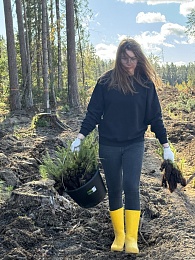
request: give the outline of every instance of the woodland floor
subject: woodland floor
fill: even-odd
[[[10,259],[55,260],[72,260],[81,259],[85,260],[104,259],[122,259],[165,260],[169,259],[176,260],[195,260],[195,189],[190,178],[195,171],[195,111],[190,113],[177,112],[174,116],[164,115],[164,119],[170,140],[176,149],[178,158],[186,158],[185,176],[188,181],[186,188],[180,186],[171,194],[168,189],[161,187],[162,174],[159,170],[162,160],[156,152],[158,146],[153,136],[148,132],[146,137],[144,161],[141,178],[141,219],[139,235],[139,243],[140,253],[136,256],[119,252],[110,252],[110,246],[113,240],[113,232],[109,216],[107,195],[100,204],[93,208],[87,209],[79,207],[67,194],[63,197],[58,195],[53,188],[52,181],[41,181],[39,173],[39,167],[43,155],[47,150],[54,151],[58,145],[62,145],[62,139],[66,141],[76,136],[83,115],[59,114],[59,118],[66,126],[66,130],[62,131],[58,129],[51,124],[46,127],[40,127],[35,130],[30,129],[32,117],[26,114],[7,117],[0,125],[0,179],[4,180],[7,186],[15,187],[10,196],[5,202],[5,192],[1,192],[0,217],[0,259],[6,260]],[[172,89],[168,89],[159,91],[162,107],[177,99],[178,93]]]

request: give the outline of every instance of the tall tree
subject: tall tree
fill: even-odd
[[[76,110],[80,110],[79,96],[78,92],[77,71],[76,62],[75,37],[74,16],[74,0],[66,0],[66,19],[67,39],[67,53],[68,73],[68,95],[69,103],[70,107]]]
[[[22,104],[24,108],[32,108],[33,106],[32,92],[31,79],[31,71],[30,58],[28,54],[27,49],[25,37],[23,20],[22,7],[22,5],[21,0],[16,0],[16,9],[18,26],[19,42],[20,47],[20,51],[22,70],[22,75],[23,85],[22,83],[23,89],[23,99],[22,97],[23,104]]]
[[[42,0],[42,43],[43,61],[43,77],[44,95],[44,109],[46,113],[50,112],[49,97],[49,90],[48,71],[48,42],[47,34],[48,36],[47,21],[47,0]]]
[[[76,26],[78,33],[78,41],[79,51],[81,59],[81,64],[82,80],[82,86],[86,85],[85,84],[85,78],[84,63],[84,58],[83,51],[84,51],[82,47],[81,30],[79,26],[78,12],[78,8],[76,4],[75,7],[75,14]]]
[[[63,86],[62,69],[62,62],[61,45],[61,19],[60,15],[59,0],[54,1],[56,2],[56,12],[57,24],[57,28],[58,50],[58,89],[61,90],[62,90]]]
[[[51,38],[54,38],[53,32],[54,28],[53,15],[53,0],[50,0],[50,6],[51,14],[50,12],[51,24],[51,31],[50,33],[49,19],[48,19],[47,20],[48,38],[48,60],[49,68],[50,90],[50,95],[49,93],[50,99],[50,104],[51,110],[52,112],[56,112],[56,104],[57,106],[56,100],[54,84],[54,78],[53,53],[53,49],[54,39]],[[48,17],[48,15],[47,14],[47,19]]]
[[[38,92],[40,91],[41,87],[42,69],[41,71],[42,57],[41,39],[42,25],[42,5],[40,0],[34,0],[34,5],[35,23],[35,35],[36,53],[36,64],[35,68],[36,72],[36,84]]]
[[[86,23],[87,23],[91,20],[92,16],[92,12],[89,8],[88,0],[76,0],[74,4],[75,15],[75,19],[76,25],[75,23],[77,42],[77,61],[79,64],[79,68],[78,73],[80,73],[80,77],[82,77],[82,90],[86,83],[86,59],[85,55],[88,48],[89,32],[86,28]],[[81,80],[79,80],[79,83],[81,83]]]
[[[4,0],[4,5],[5,23],[6,27],[7,43],[8,62],[9,70],[10,90],[10,109],[11,111],[20,110],[21,108],[20,96],[18,80],[18,75],[16,57],[16,53],[14,36],[13,23],[12,13],[11,6],[11,1],[9,0]]]

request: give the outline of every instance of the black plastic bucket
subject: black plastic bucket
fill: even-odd
[[[100,174],[99,170],[97,170],[93,177],[85,184],[77,189],[73,190],[66,190],[66,193],[80,206],[84,208],[88,208],[93,207],[100,203],[104,198],[106,194],[106,189],[104,183]]]

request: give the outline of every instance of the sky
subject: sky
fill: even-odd
[[[121,39],[125,37],[132,37],[141,44],[143,50],[147,56],[152,54],[159,57],[160,62],[168,63],[172,62],[178,65],[187,64],[190,62],[195,62],[195,39],[187,36],[185,32],[186,28],[187,16],[193,8],[195,10],[195,0],[89,0],[89,7],[92,11],[93,15],[92,19],[87,16],[85,24],[89,31],[90,35],[90,41],[95,47],[97,55],[104,59],[115,59],[116,51],[118,45]],[[4,15],[3,0],[0,0],[0,35],[5,35],[5,26]]]
[[[172,62],[178,65],[187,64],[190,62],[195,62],[195,39],[186,35],[185,31],[186,29],[187,16],[193,8],[195,10],[195,0],[123,0],[89,0],[89,6],[92,10],[93,14],[93,18],[89,22],[90,41],[92,42],[96,49],[96,53],[103,59],[114,59],[115,57],[117,47],[121,39],[125,37],[132,37],[141,44],[142,48],[147,56],[152,54],[159,57],[160,61],[166,63]]]

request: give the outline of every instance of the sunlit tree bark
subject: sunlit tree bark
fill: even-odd
[[[11,6],[11,1],[9,0],[4,0],[4,5],[5,23],[6,27],[7,45],[8,61],[9,71],[10,91],[10,109],[11,111],[20,110],[21,108],[20,95],[19,91],[18,76],[17,66],[16,57],[16,53],[14,36],[13,23],[12,13]]]
[[[22,97],[23,104],[21,105],[25,108],[32,108],[33,106],[32,92],[31,79],[31,73],[30,58],[28,54],[27,49],[25,37],[24,28],[22,9],[22,5],[21,0],[16,0],[16,8],[18,27],[19,43],[20,47],[20,51],[22,70],[22,78],[23,82],[22,86],[23,86],[22,90],[22,94],[23,98]]]
[[[56,2],[56,10],[57,26],[57,31],[58,47],[58,89],[61,90],[63,89],[63,85],[62,70],[62,62],[61,45],[61,19],[60,15],[59,0],[54,1]]]
[[[46,0],[42,0],[42,43],[43,61],[43,77],[44,95],[44,109],[46,113],[50,112],[49,97],[48,71],[48,50],[47,35],[48,31],[47,26],[47,2]]]
[[[48,55],[49,73],[49,77],[50,95],[50,103],[51,111],[55,113],[56,111],[56,105],[57,107],[56,100],[54,84],[54,78],[53,53],[53,46],[51,45],[55,44],[53,42],[52,36],[53,37],[54,24],[53,19],[53,0],[50,0],[50,11],[51,9],[50,16],[51,20],[51,24],[49,27],[49,19],[48,19],[47,20],[48,38]],[[47,14],[47,19],[48,17],[48,15]]]
[[[68,93],[69,103],[70,107],[75,109],[78,110],[80,109],[78,89],[77,74],[76,58],[75,45],[75,38],[74,17],[74,0],[66,0],[66,19],[67,39],[67,53],[68,73]]]

